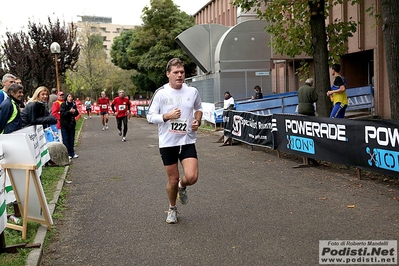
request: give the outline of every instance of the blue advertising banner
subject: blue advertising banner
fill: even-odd
[[[374,172],[396,177],[399,177],[399,122],[395,121],[364,120],[336,119],[295,115],[273,114],[276,122],[276,129],[274,132],[275,143],[278,150],[292,153],[311,158],[357,167]]]

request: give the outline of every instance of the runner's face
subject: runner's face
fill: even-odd
[[[119,91],[118,93],[120,98],[123,98],[124,96],[124,91]]]
[[[185,73],[184,67],[182,66],[172,66],[170,72],[167,72],[166,74],[169,80],[169,83],[171,87],[175,89],[179,89],[181,88],[183,83],[184,83]]]

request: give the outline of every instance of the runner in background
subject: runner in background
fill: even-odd
[[[111,105],[112,111],[113,111],[117,121],[117,127],[119,136],[122,136],[122,142],[126,142],[126,136],[128,129],[128,116],[130,112],[130,103],[129,99],[125,95],[124,90],[119,90],[118,93],[119,96],[114,99]],[[122,123],[123,125],[123,132],[122,129]]]
[[[91,101],[90,97],[86,97],[85,102],[85,106],[87,114],[87,117],[91,119],[92,104]]]
[[[110,104],[109,99],[106,95],[105,91],[102,91],[101,93],[101,97],[99,98],[97,102],[100,107],[100,113],[102,121],[102,129],[103,131],[108,129],[109,111],[109,106]]]

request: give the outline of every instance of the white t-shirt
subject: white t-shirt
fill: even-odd
[[[228,98],[230,99],[224,100],[224,109],[227,109],[230,105],[234,105],[234,98],[232,97]]]
[[[177,146],[191,144],[196,142],[196,132],[191,129],[194,118],[194,111],[202,111],[202,103],[197,89],[184,84],[181,89],[173,89],[169,84],[165,84],[162,88],[157,89],[152,98],[147,116],[147,120],[149,123],[158,124],[159,142],[159,146],[160,148]],[[171,111],[176,107],[181,110],[181,115],[180,119],[163,121],[163,115]]]

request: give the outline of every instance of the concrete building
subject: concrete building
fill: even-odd
[[[76,23],[77,27],[78,34],[85,32],[86,28],[90,33],[94,34],[95,33],[99,33],[103,38],[103,45],[108,57],[110,57],[110,52],[111,48],[114,38],[119,36],[124,31],[132,29],[136,26],[134,25],[126,25],[112,24],[112,17],[87,16],[79,16],[83,19]]]
[[[369,15],[365,9],[373,5],[375,8],[375,13],[381,13],[381,0],[364,0],[358,4],[352,5],[348,2],[344,1],[342,5],[336,5],[330,12],[327,23],[331,23],[336,19],[347,21],[353,18],[360,22],[356,32],[346,45],[348,46],[348,52],[341,60],[342,69],[341,74],[345,76],[348,83],[348,88],[364,86],[374,84],[374,99],[375,103],[374,114],[386,119],[390,119],[389,90],[384,49],[384,45],[382,29],[375,17]],[[194,15],[197,25],[206,24],[218,24],[229,27],[233,27],[243,21],[250,19],[255,19],[254,14],[241,12],[230,4],[231,0],[211,0]],[[272,92],[277,93],[296,91],[302,83],[294,73],[299,65],[301,58],[292,58],[272,52],[270,69]],[[266,42],[263,48],[267,49],[268,45]],[[311,58],[307,57],[311,62]],[[221,101],[221,95],[219,95]]]

